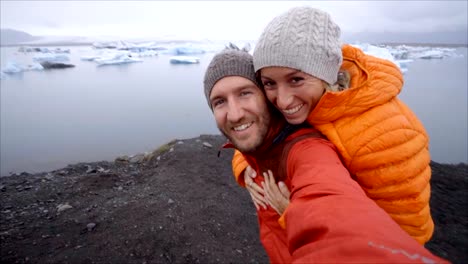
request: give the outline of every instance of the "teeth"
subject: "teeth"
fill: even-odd
[[[283,110],[283,112],[289,115],[293,114],[299,111],[304,104],[300,104],[302,105],[299,105],[291,109],[289,109]]]
[[[239,126],[234,127],[234,130],[237,131],[241,131],[246,129],[250,127],[253,123],[254,122],[249,122],[251,123],[241,125]]]

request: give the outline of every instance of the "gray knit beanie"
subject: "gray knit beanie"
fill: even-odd
[[[207,68],[204,78],[204,90],[205,94],[208,104],[211,109],[210,96],[212,89],[216,82],[225,77],[230,76],[238,76],[243,77],[250,80],[255,83],[259,88],[260,86],[256,79],[255,72],[253,66],[253,60],[252,55],[245,51],[233,49],[226,49],[215,55]]]
[[[276,66],[294,68],[302,71],[324,81],[332,85],[336,82],[339,69],[342,63],[342,56],[339,26],[333,22],[329,14],[320,10],[309,7],[296,7],[274,18],[267,26],[260,37],[256,45],[253,55],[255,72],[265,67]]]

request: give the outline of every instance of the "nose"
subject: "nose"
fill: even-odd
[[[234,123],[239,122],[244,116],[244,110],[241,104],[235,100],[231,100],[233,101],[229,102],[229,107],[227,115],[227,118],[229,122]]]
[[[277,90],[278,90],[276,101],[277,107],[281,109],[288,109],[291,104],[293,101],[293,96],[291,92],[289,92],[289,89],[283,85],[279,86],[278,86]]]

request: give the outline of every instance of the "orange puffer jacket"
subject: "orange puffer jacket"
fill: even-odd
[[[388,213],[401,227],[420,243],[423,244],[431,238],[434,228],[429,206],[431,169],[429,165],[430,157],[428,146],[428,136],[422,124],[410,109],[396,97],[404,84],[401,72],[392,62],[364,54],[360,49],[344,44],[342,70],[347,70],[351,76],[350,88],[340,92],[326,92],[309,116],[307,121],[322,133],[337,147],[345,165],[369,197]],[[241,154],[237,152],[233,158],[233,172],[240,185],[244,185],[243,177],[239,177],[247,165]]]

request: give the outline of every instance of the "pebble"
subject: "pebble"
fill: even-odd
[[[59,204],[57,207],[57,212],[59,212],[73,208],[71,205],[67,204]]]
[[[174,200],[170,199],[168,200],[168,204],[170,204],[174,203]]]
[[[88,223],[87,226],[88,231],[92,231],[96,226],[96,224],[94,223]]]
[[[130,158],[130,163],[141,163],[144,159],[145,158],[144,154],[138,154]]]
[[[210,148],[214,147],[210,144],[211,143],[206,142],[203,142],[203,146]]]
[[[54,175],[53,177],[53,173],[52,175],[50,172],[48,173],[47,174],[45,177],[48,181],[49,180],[53,179]]]

